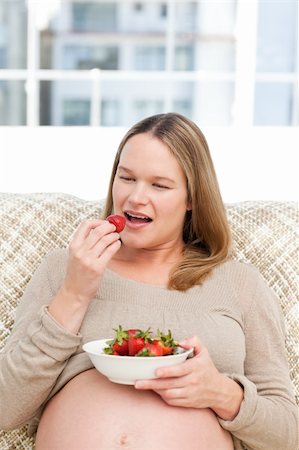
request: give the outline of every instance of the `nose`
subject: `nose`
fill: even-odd
[[[136,183],[133,185],[128,199],[131,204],[143,204],[143,205],[147,204],[148,200],[148,192],[146,186],[142,183]]]

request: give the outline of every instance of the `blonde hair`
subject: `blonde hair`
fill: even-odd
[[[195,285],[201,284],[205,277],[210,273],[213,268],[228,259],[231,254],[231,234],[214,167],[207,142],[203,134],[194,122],[177,113],[169,113],[155,115],[138,122],[126,133],[119,146],[112,170],[106,203],[103,212],[103,218],[113,213],[112,187],[123,147],[129,139],[135,135],[143,133],[149,133],[166,144],[181,166],[185,174],[187,182],[188,201],[192,209],[186,213],[183,231],[183,239],[185,243],[185,247],[182,260],[174,267],[170,274],[168,288],[184,291]]]

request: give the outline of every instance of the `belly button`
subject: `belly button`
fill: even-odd
[[[122,446],[127,444],[128,442],[128,437],[126,433],[122,433],[119,438],[119,444]]]

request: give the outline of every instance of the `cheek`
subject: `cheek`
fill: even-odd
[[[174,228],[176,228],[179,226],[183,227],[183,225],[185,218],[187,207],[186,202],[184,198],[178,199],[180,198],[169,198],[164,202],[160,204],[159,211],[159,215],[162,219],[164,223],[167,222],[170,224],[173,224]]]
[[[163,200],[163,205],[161,201],[160,210],[163,211],[164,215],[168,215],[171,214],[170,218],[171,217],[179,217],[183,215],[185,215],[185,213],[187,209],[187,202],[186,198],[181,195],[179,196],[172,196],[174,195],[167,197]]]
[[[116,180],[113,185],[112,190],[113,204],[116,205],[120,203],[121,203],[122,199],[124,195],[123,194],[123,190],[118,186],[118,182]]]

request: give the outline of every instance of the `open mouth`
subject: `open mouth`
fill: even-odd
[[[126,212],[124,214],[127,220],[132,223],[147,223],[152,222],[152,219],[147,216],[143,215],[139,215]]]

